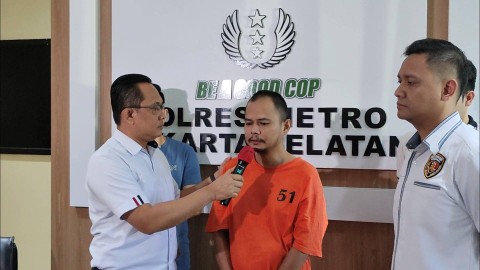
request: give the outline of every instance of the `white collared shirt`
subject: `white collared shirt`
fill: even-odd
[[[111,138],[94,153],[89,162],[86,179],[86,186],[89,202],[89,213],[92,223],[91,232],[93,239],[90,248],[92,257],[91,266],[106,269],[176,269],[175,260],[177,253],[177,244],[175,227],[149,235],[144,234],[120,218],[123,214],[145,203],[155,204],[175,199],[175,182],[172,178],[167,160],[161,151],[148,145],[148,151],[120,131],[116,130]]]
[[[398,175],[399,179],[394,200],[394,219],[395,241],[392,262],[392,270],[424,270],[428,269],[435,270],[450,269],[479,270],[479,233],[480,229],[479,186],[479,148],[478,133],[463,123],[456,111],[438,125],[422,142],[417,133],[410,139],[406,146],[414,150],[406,153],[405,161]]]

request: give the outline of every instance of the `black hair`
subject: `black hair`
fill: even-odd
[[[465,54],[460,49],[447,40],[427,38],[415,41],[406,48],[404,55],[408,56],[412,54],[427,54],[427,63],[431,70],[439,74],[454,71],[459,83],[459,92],[458,99],[467,91],[466,83],[467,79],[465,67],[466,59]]]
[[[145,75],[139,74],[128,74],[118,77],[112,84],[110,93],[111,103],[114,121],[118,126],[120,123],[120,115],[124,108],[140,106],[140,103],[143,101],[144,97],[138,86],[139,83],[151,83],[151,79]]]
[[[165,98],[164,93],[163,93],[161,88],[158,84],[152,83],[152,84],[157,90],[162,99],[164,104],[165,104]]]
[[[285,99],[279,93],[271,91],[263,90],[257,92],[250,98],[248,102],[252,102],[264,97],[267,97],[271,99],[275,107],[280,114],[280,117],[281,121],[285,121],[288,117],[288,108]]]
[[[465,64],[466,76],[467,81],[466,82],[466,90],[468,91],[472,91],[475,89],[475,85],[477,74],[477,70],[475,66],[471,61],[467,59]]]

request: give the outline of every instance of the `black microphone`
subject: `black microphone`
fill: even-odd
[[[242,175],[244,172],[247,166],[253,159],[254,155],[254,151],[252,147],[248,146],[244,146],[239,153],[238,158],[238,162],[235,168],[232,173],[233,174],[237,174]],[[219,201],[221,202],[219,203],[224,206],[228,206],[229,202],[230,202],[231,198],[230,198]]]

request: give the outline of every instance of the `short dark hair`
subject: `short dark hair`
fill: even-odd
[[[281,121],[285,121],[288,117],[288,108],[285,99],[279,93],[271,91],[266,90],[262,90],[257,92],[248,100],[247,106],[249,102],[253,102],[261,98],[266,97],[270,98],[278,112],[280,113],[280,117]]]
[[[144,97],[138,86],[139,83],[151,83],[151,79],[145,75],[139,74],[128,74],[118,77],[112,84],[110,93],[111,103],[114,121],[118,126],[120,123],[120,115],[123,109],[130,107],[140,106],[140,103],[143,101]]]
[[[165,102],[165,98],[164,93],[163,93],[161,88],[158,84],[152,83],[153,85],[157,90],[163,101],[164,104]]]
[[[408,56],[412,54],[427,54],[427,64],[435,73],[441,74],[446,71],[453,70],[454,71],[459,83],[459,87],[460,91],[458,97],[459,99],[466,91],[466,77],[465,66],[466,58],[462,50],[450,42],[445,40],[439,39],[428,38],[415,41],[406,48],[404,55]]]
[[[477,70],[475,66],[471,61],[467,59],[465,64],[466,78],[467,79],[466,86],[466,90],[465,95],[467,91],[473,91],[475,88],[476,79],[477,75]]]

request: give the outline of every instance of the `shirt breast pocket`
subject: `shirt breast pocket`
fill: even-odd
[[[444,196],[444,192],[442,191],[442,187],[437,183],[429,181],[421,181],[424,179],[416,179],[411,183],[413,184],[410,189],[409,196],[415,206],[415,215],[419,218],[430,217],[433,213],[437,212],[432,210],[437,207],[434,203],[433,205],[432,202],[436,202]]]
[[[429,183],[421,181],[414,181],[414,185],[420,188],[430,189],[435,190],[440,190],[441,188],[440,186],[433,183]]]

